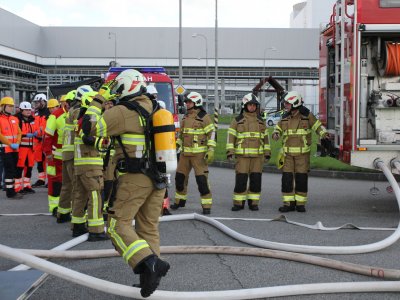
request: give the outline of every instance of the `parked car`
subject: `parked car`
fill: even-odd
[[[279,112],[275,112],[277,113],[274,113],[268,116],[266,120],[266,124],[269,126],[273,126],[276,125],[281,118],[281,113]]]

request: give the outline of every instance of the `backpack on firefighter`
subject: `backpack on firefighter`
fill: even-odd
[[[172,114],[168,111],[161,108],[157,101],[152,100],[153,108],[151,114],[147,111],[135,101],[121,101],[116,105],[122,105],[132,110],[136,111],[145,122],[144,134],[145,136],[145,152],[142,158],[130,158],[127,153],[120,136],[115,137],[123,152],[125,158],[119,161],[117,165],[118,171],[132,173],[142,173],[150,177],[154,184],[155,188],[160,189],[166,188],[170,183],[170,173],[176,170],[177,164],[176,158],[175,129],[174,122]]]

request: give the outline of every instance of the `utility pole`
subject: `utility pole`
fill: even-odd
[[[217,0],[215,0],[215,80],[214,101],[214,123],[217,130],[218,128],[218,122],[219,106],[218,85],[218,7],[217,3],[218,4]]]
[[[179,85],[182,86],[182,76],[183,72],[182,65],[182,0],[179,0]]]

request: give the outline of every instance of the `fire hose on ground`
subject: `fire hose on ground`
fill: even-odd
[[[306,255],[300,253],[341,254],[354,254],[374,252],[385,248],[395,243],[400,237],[400,223],[394,232],[384,240],[371,244],[356,246],[315,246],[299,245],[271,242],[245,236],[232,230],[216,220],[195,214],[182,216],[184,215],[173,216],[175,220],[188,220],[193,219],[205,222],[216,227],[228,235],[242,242],[259,247],[268,249],[260,249],[237,247],[190,247],[186,246],[176,247],[162,247],[164,253],[211,253],[260,256],[294,260],[338,269],[349,272],[389,279],[399,279],[400,270],[384,269],[347,263]],[[291,285],[249,289],[202,292],[174,292],[158,290],[151,297],[151,299],[251,299],[282,296],[316,294],[341,293],[372,292],[400,292],[400,285],[398,281],[381,281],[369,282],[347,282]],[[108,293],[128,297],[141,298],[138,288],[117,284],[86,275],[52,263],[23,251],[0,245],[0,255],[7,259],[13,260],[75,283]],[[400,206],[400,189],[390,170],[381,160],[377,159],[374,163],[376,167],[383,171],[394,190],[399,208]],[[84,257],[88,254],[82,251],[69,253],[60,251],[28,250],[32,253],[45,256],[55,255]],[[104,256],[116,255],[114,250],[101,250]],[[398,169],[399,161],[393,163]]]

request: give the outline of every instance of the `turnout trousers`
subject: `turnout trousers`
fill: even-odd
[[[73,185],[74,167],[74,163],[73,159],[69,160],[62,160],[62,183],[60,195],[59,199],[58,212],[58,217],[60,217],[60,214],[68,214],[71,212],[73,196]]]
[[[187,188],[189,177],[190,172],[193,167],[196,179],[201,198],[201,204],[203,208],[211,208],[212,204],[212,196],[208,180],[208,166],[204,158],[205,153],[198,153],[191,156],[186,156],[183,154],[181,154],[179,160],[175,178],[176,191],[175,196],[175,202],[177,205],[181,201],[187,201]]]
[[[109,208],[108,217],[109,226],[108,231],[114,246],[127,263],[133,268],[145,258],[153,253],[159,256],[160,252],[159,229],[158,229],[160,210],[165,192],[165,189],[158,190],[154,188],[153,183],[149,177],[143,174],[126,173],[119,176],[116,195],[113,206]],[[135,219],[135,227],[132,226],[133,219]]]
[[[75,173],[73,181],[74,188],[73,190],[74,194],[72,210],[72,215],[71,224],[83,224],[88,222],[88,229],[90,233],[104,233],[104,222],[101,201],[101,190],[103,187],[103,174],[102,170],[92,170],[77,174]],[[86,214],[85,207],[87,207],[87,217]]]
[[[245,157],[237,156],[235,164],[235,170],[236,176],[235,181],[235,185],[233,197],[233,205],[242,205],[244,201],[248,200],[252,201],[252,205],[258,205],[260,199],[261,191],[261,185],[262,173],[264,161],[264,157],[265,156],[261,155],[257,157]]]
[[[294,155],[289,154],[285,154],[285,158],[284,163],[282,170],[282,199],[284,203],[288,202],[292,202],[296,201],[296,205],[303,205],[307,202],[308,182],[308,175],[310,164],[310,153],[306,153],[302,154],[298,154]]]

